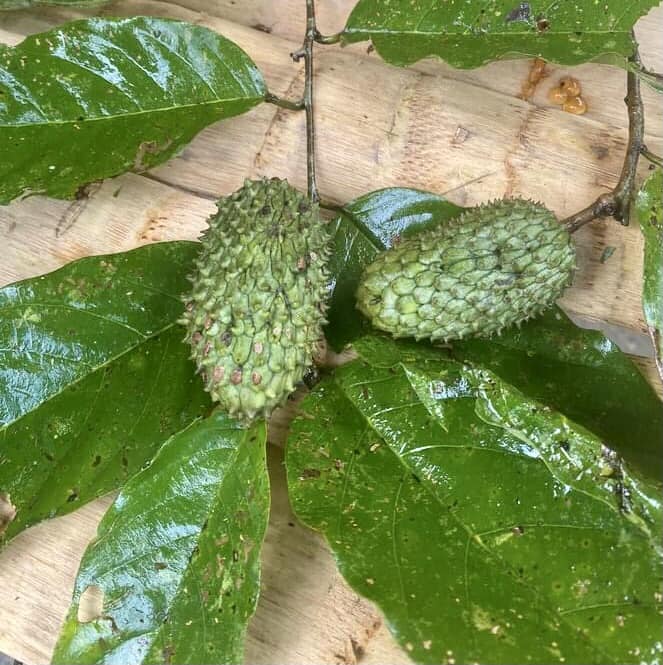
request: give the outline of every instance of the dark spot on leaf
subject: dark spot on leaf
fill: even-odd
[[[531,9],[529,2],[522,2],[508,13],[505,19],[507,23],[521,21],[528,21],[530,17]]]
[[[92,463],[92,467],[96,467],[101,463],[102,459],[103,458],[99,455],[96,455]]]
[[[320,477],[321,473],[318,469],[309,468],[303,470],[301,474],[300,479],[304,480],[309,479],[316,478]]]
[[[162,653],[163,660],[166,665],[171,665],[173,656],[175,652],[174,646],[168,645],[163,648]]]
[[[546,32],[550,27],[550,25],[549,20],[541,16],[540,16],[536,18],[536,23],[537,31],[540,32]]]

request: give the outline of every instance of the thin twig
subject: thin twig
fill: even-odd
[[[612,191],[601,195],[588,207],[570,216],[563,222],[569,233],[573,233],[583,226],[595,219],[611,215],[618,221],[625,225],[629,224],[629,211],[634,193],[636,172],[639,158],[642,150],[644,135],[644,109],[641,96],[639,79],[636,73],[630,68],[627,73],[627,95],[625,101],[627,106],[629,122],[629,127],[627,148],[622,169],[618,183]],[[630,61],[637,66],[641,65],[637,47]]]
[[[649,161],[654,164],[660,167],[663,167],[663,159],[661,156],[657,155],[649,150],[646,145],[643,144],[641,147],[641,155]]]
[[[306,0],[307,18],[306,34],[302,48],[290,55],[296,63],[303,57],[305,61],[305,80],[303,101],[306,114],[307,158],[307,174],[308,196],[314,203],[319,201],[316,177],[315,132],[313,96],[313,46],[318,32],[316,27],[315,8],[314,0]]]

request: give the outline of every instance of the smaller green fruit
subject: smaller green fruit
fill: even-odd
[[[513,199],[496,201],[466,211],[456,218],[410,238],[382,253],[365,269],[357,293],[357,307],[376,327],[395,336],[447,341],[470,336],[487,336],[527,319],[553,304],[572,280],[575,263],[575,251],[569,233],[544,206],[529,201]]]

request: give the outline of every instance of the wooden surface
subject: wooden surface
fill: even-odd
[[[617,181],[625,144],[624,73],[598,64],[574,68],[590,110],[584,117],[566,114],[547,102],[547,91],[570,69],[551,66],[529,102],[518,97],[530,65],[528,61],[499,62],[475,71],[454,70],[432,60],[404,70],[387,66],[363,44],[344,49],[321,46],[317,51],[317,106],[320,190],[325,199],[341,202],[381,187],[396,185],[419,187],[447,195],[454,202],[467,205],[507,194],[538,198],[562,217],[583,206]],[[179,157],[145,175],[129,174],[97,186],[89,199],[72,203],[34,197],[0,209],[0,235],[3,245],[0,278],[2,284],[49,271],[71,260],[91,254],[125,250],[147,242],[196,237],[219,195],[235,190],[247,176],[263,175],[287,177],[295,186],[305,187],[303,116],[264,105],[248,114],[206,129]],[[264,553],[263,596],[249,632],[247,663],[403,663],[407,661],[388,634],[376,609],[346,588],[322,540],[296,523],[289,511],[278,449],[271,447],[274,505]],[[0,554],[0,650],[32,664],[47,662],[67,607],[79,559],[110,499],[95,502],[70,515],[24,532]],[[301,94],[302,70],[287,55],[298,46],[303,27],[303,0],[180,0],[176,3],[127,0],[96,11],[110,16],[140,13],[175,17],[202,23],[236,41],[257,61],[274,93],[296,99]],[[640,304],[642,247],[639,231],[605,220],[578,233],[580,268],[576,283],[561,303],[569,312],[594,325],[609,324],[612,331],[629,331],[638,348],[648,349]],[[8,44],[85,12],[61,9],[0,15],[0,40]],[[646,65],[663,71],[663,11],[659,7],[637,25]],[[663,113],[659,98],[646,88],[647,144],[659,154],[663,148]],[[353,0],[319,0],[320,28],[328,33],[340,28]],[[642,357],[639,364],[653,380],[652,362]],[[271,438],[281,442],[284,429],[276,424]],[[616,247],[608,262],[600,261],[606,247]]]

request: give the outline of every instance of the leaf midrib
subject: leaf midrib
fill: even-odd
[[[139,116],[152,113],[157,114],[202,107],[244,101],[257,103],[264,99],[265,93],[259,96],[223,98],[196,103],[148,109],[143,109],[139,111],[134,111],[121,114],[119,113],[80,120],[58,120],[34,122],[26,122],[10,124],[0,124],[0,129],[9,129],[27,127],[47,126],[82,125],[88,123],[108,121],[110,122],[122,119]]]
[[[546,37],[564,37],[572,35],[576,35],[576,31],[571,30],[553,31],[542,33],[533,32],[531,28],[527,31],[518,32],[490,31],[484,31],[479,33],[430,31],[395,29],[376,29],[365,27],[363,28],[346,28],[342,33],[357,36],[385,35],[390,36],[414,36],[467,38],[472,39],[483,38],[492,36],[509,37],[519,37],[525,35],[537,38]],[[626,27],[618,30],[582,30],[583,35],[628,35],[629,31]]]

